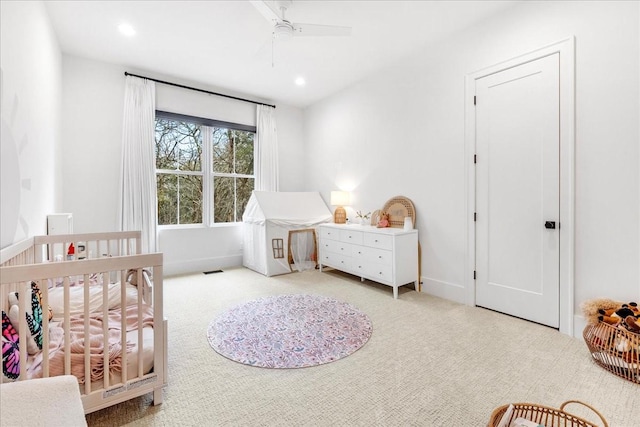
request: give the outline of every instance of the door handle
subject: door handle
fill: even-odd
[[[556,222],[554,221],[545,221],[545,223],[544,225],[546,229],[556,229]]]

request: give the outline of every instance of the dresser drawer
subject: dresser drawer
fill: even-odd
[[[393,255],[391,251],[364,246],[359,246],[353,245],[352,247],[351,256],[356,260],[360,260],[360,262],[376,263],[386,265],[393,265]]]
[[[332,240],[326,239],[321,239],[320,242],[320,248],[321,252],[327,252],[338,253],[339,251],[338,246],[340,242]]]
[[[362,245],[363,241],[363,234],[361,231],[345,230],[340,230],[340,241],[349,243],[357,245]]]
[[[360,259],[364,262],[365,262],[368,251],[369,248],[363,246],[357,245],[352,245],[352,249],[351,256],[355,259],[353,260]]]
[[[324,239],[339,240],[340,236],[339,237],[340,230],[330,228],[326,227],[320,227],[319,229],[320,239]]]
[[[364,257],[367,262],[372,263],[385,265],[390,266],[393,264],[393,256],[390,250],[379,249],[366,247],[366,248],[362,247],[365,251]]]
[[[363,275],[373,280],[378,281],[389,282],[393,282],[392,265],[387,265],[371,263],[364,263],[363,268]]]
[[[323,252],[321,256],[322,257],[321,262],[322,265],[330,266],[347,272],[351,271],[352,260],[351,257],[342,255],[337,253]]]
[[[364,245],[371,247],[389,250],[392,250],[393,246],[393,236],[383,234],[373,233],[368,233],[364,235]]]

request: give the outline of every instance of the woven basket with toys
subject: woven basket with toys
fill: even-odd
[[[600,366],[616,375],[635,383],[640,384],[640,311],[636,302],[624,303],[608,299],[598,299],[585,302],[582,308],[588,323],[583,332],[584,339],[591,353],[593,360]]]

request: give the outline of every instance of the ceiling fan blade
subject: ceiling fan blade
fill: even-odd
[[[282,20],[280,13],[275,6],[272,1],[254,0],[250,0],[250,2],[262,16],[270,22],[270,23],[275,24]]]
[[[293,25],[294,29],[293,34],[295,36],[350,36],[352,31],[351,27],[312,24],[294,23]]]

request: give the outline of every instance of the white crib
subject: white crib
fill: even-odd
[[[108,232],[102,233],[37,236],[7,247],[0,252],[0,305],[5,313],[2,318],[8,321],[10,312],[14,321],[6,328],[18,330],[9,345],[3,329],[3,349],[12,350],[13,359],[3,357],[3,382],[74,374],[78,379],[84,412],[89,413],[153,391],[154,405],[162,403],[162,390],[167,380],[167,322],[163,315],[163,258],[161,253],[141,254],[140,232]],[[37,340],[30,340],[33,322],[23,313],[37,313],[37,298],[41,308],[41,349],[33,346]],[[73,257],[85,258],[68,260],[66,255],[71,244],[77,249]],[[18,291],[17,302],[8,295]],[[34,285],[39,289],[40,295],[38,299]]]

